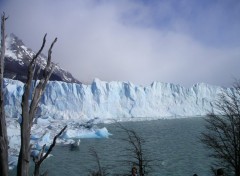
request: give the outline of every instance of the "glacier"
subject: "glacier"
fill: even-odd
[[[122,121],[137,120],[143,120],[165,118],[204,116],[208,113],[213,110],[213,103],[217,98],[219,94],[225,91],[232,91],[232,89],[209,85],[204,83],[200,83],[188,88],[169,83],[154,82],[148,86],[138,86],[128,82],[106,82],[95,78],[92,84],[87,85],[74,83],[68,83],[57,81],[50,81],[46,88],[45,92],[42,98],[37,115],[38,119],[69,120],[89,120],[97,117],[102,122],[108,122],[114,120]],[[19,119],[21,116],[21,100],[23,92],[23,83],[19,81],[9,79],[5,79],[5,100],[6,116],[9,117]]]
[[[50,81],[47,86],[40,102],[39,108],[32,128],[31,137],[32,150],[31,152],[33,156],[38,154],[44,144],[50,145],[54,136],[66,125],[68,125],[67,129],[57,141],[57,143],[65,145],[72,144],[76,139],[87,138],[107,138],[111,135],[105,127],[99,129],[96,125],[103,122],[106,123],[120,121],[129,121],[150,120],[164,118],[175,118],[199,116],[204,116],[214,109],[214,101],[216,101],[220,93],[228,91],[235,91],[231,88],[225,88],[217,86],[212,86],[204,83],[196,84],[189,88],[182,87],[182,86],[169,83],[154,82],[150,85],[145,87],[135,85],[130,82],[105,82],[95,78],[92,84],[87,85],[74,83],[69,83],[57,81]],[[8,79],[4,79],[4,89],[5,109],[9,143],[9,168],[14,168],[17,163],[17,157],[20,146],[20,135],[21,111],[21,100],[24,89],[24,84],[20,81]]]

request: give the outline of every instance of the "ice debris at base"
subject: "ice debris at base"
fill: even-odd
[[[35,123],[32,128],[31,135],[31,142],[32,146],[31,153],[31,157],[36,157],[42,149],[46,143],[45,153],[47,151],[52,142],[55,135],[60,132],[60,131],[66,124],[68,127],[62,135],[57,139],[57,143],[63,145],[75,145],[75,141],[78,146],[81,138],[107,138],[111,135],[105,127],[101,128],[97,128],[94,124],[97,119],[92,119],[91,121],[83,122],[85,121],[55,120],[41,119],[39,123]],[[17,119],[11,118],[7,118],[8,133],[9,147],[9,168],[12,169],[17,165],[17,157],[19,152],[20,146],[20,127],[19,123]]]

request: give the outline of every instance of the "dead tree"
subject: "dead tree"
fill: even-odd
[[[107,168],[102,167],[100,162],[100,158],[99,158],[98,154],[94,148],[90,148],[89,153],[90,151],[91,157],[92,155],[95,159],[97,164],[97,170],[91,170],[89,175],[92,176],[106,176],[108,175],[107,170]]]
[[[240,85],[238,80],[237,83],[234,84],[233,89],[223,92],[215,104],[217,111],[210,113],[205,119],[206,123],[205,127],[206,131],[202,133],[201,138],[202,143],[206,145],[211,151],[210,157],[213,157],[216,161],[214,164],[214,168],[219,167],[224,168],[225,172],[229,172],[231,175],[240,176]]]
[[[124,161],[123,162],[127,163],[132,167],[134,166],[138,168],[138,175],[141,176],[146,176],[151,168],[151,162],[155,160],[151,160],[147,159],[146,154],[147,153],[144,148],[143,145],[144,147],[145,140],[133,130],[127,128],[122,125],[123,124],[117,123],[117,127],[121,129],[126,134],[126,138],[124,138],[120,139],[124,141],[127,143],[127,147],[123,150],[126,152],[128,152],[122,157],[130,157],[132,158]]]
[[[34,176],[39,176],[40,174],[40,167],[42,163],[49,155],[53,149],[56,143],[57,138],[62,134],[67,127],[66,125],[54,138],[52,143],[46,153],[44,153],[46,145],[44,145],[42,149],[39,153],[37,157],[33,157],[33,160],[35,164],[34,172]],[[46,172],[42,175],[47,175],[47,170]]]
[[[5,30],[5,22],[7,19],[5,16],[4,12],[3,15],[1,17],[1,41],[0,60],[0,175],[3,176],[7,176],[8,174],[8,144],[7,131],[5,115],[4,104],[4,98],[3,91],[4,77],[3,79],[4,71],[4,66],[5,48],[5,37],[6,39]]]
[[[30,152],[31,148],[30,143],[30,135],[31,129],[39,103],[40,100],[51,75],[54,69],[54,65],[52,64],[51,59],[52,49],[57,40],[57,38],[53,41],[48,51],[47,63],[43,71],[43,74],[41,79],[37,82],[37,80],[38,79],[34,80],[34,76],[37,74],[37,77],[40,72],[40,71],[36,73],[37,60],[43,49],[45,45],[46,41],[46,33],[43,39],[42,45],[40,49],[31,61],[28,67],[28,71],[27,80],[24,86],[24,93],[22,97],[22,104],[21,102],[22,110],[22,120],[20,124],[21,132],[21,143],[19,155],[18,159],[17,172],[17,176],[28,176],[29,174]]]

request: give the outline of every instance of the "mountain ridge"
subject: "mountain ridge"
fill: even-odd
[[[22,40],[18,38],[15,34],[11,33],[6,39],[6,43],[5,62],[5,67],[4,76],[5,78],[14,79],[24,82],[26,81],[27,76],[27,72],[28,66],[32,58],[35,54],[35,52],[31,49],[25,46],[25,45]],[[71,73],[63,69],[57,65],[55,65],[55,68],[51,77],[50,76],[50,80],[57,81],[61,81],[71,83],[81,83],[80,81],[73,77]],[[37,67],[43,68],[46,64],[46,56],[42,54],[41,53],[37,61]]]

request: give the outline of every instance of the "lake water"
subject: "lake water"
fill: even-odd
[[[152,172],[148,175],[157,176],[192,176],[195,172],[200,176],[207,176],[211,175],[210,168],[210,160],[207,156],[207,150],[199,141],[200,132],[204,131],[204,122],[202,118],[184,118],[182,119],[156,120],[152,121],[134,122],[126,122],[121,124],[124,126],[133,129],[141,136],[145,139],[144,147],[145,147],[147,158],[155,160],[153,163]],[[124,165],[121,161],[130,159],[122,156],[125,155],[124,150],[128,144],[120,139],[125,137],[114,124],[103,124],[100,126],[105,126],[113,135],[106,139],[82,139],[80,145],[80,151],[70,151],[68,147],[56,146],[51,154],[55,155],[46,160],[43,166],[42,170],[49,169],[49,176],[87,176],[90,170],[94,170],[97,166],[95,160],[90,154],[89,150],[92,146],[96,150],[100,158],[101,165],[108,168],[109,175],[128,173],[130,173],[131,165]]]

